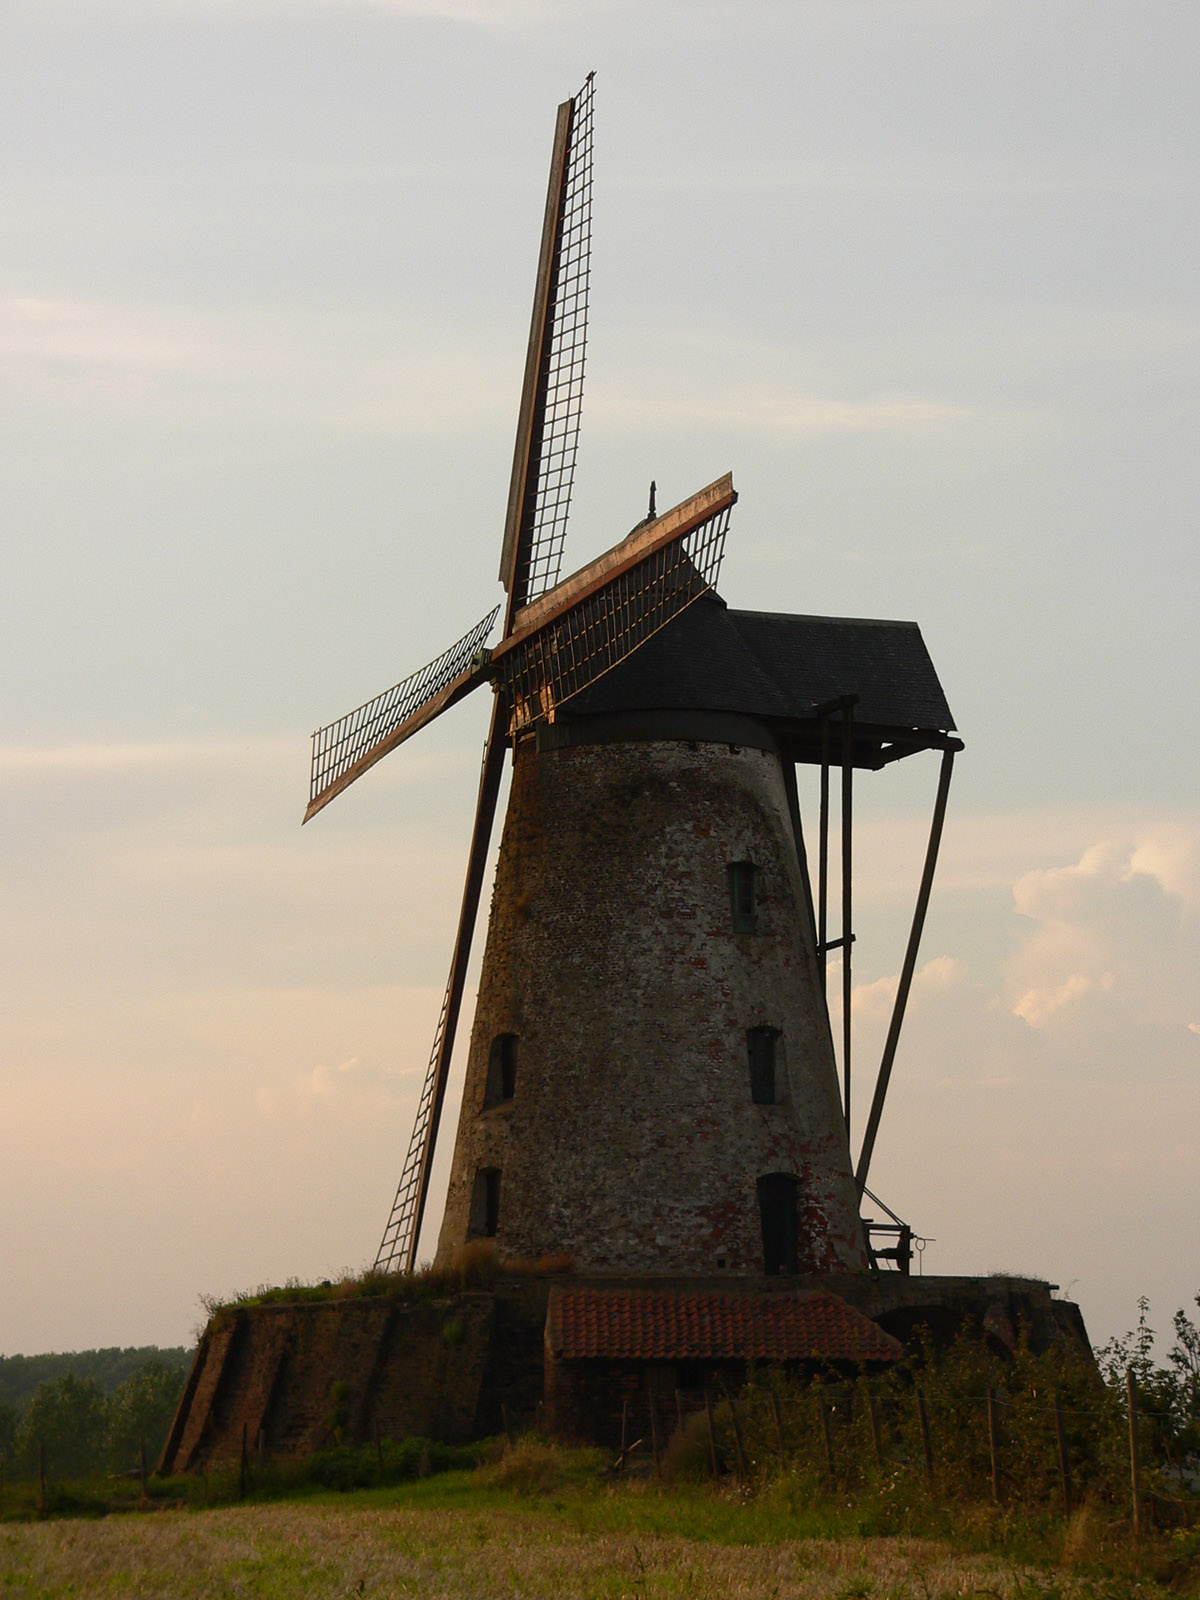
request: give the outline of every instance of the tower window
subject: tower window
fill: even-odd
[[[778,1098],[776,1060],[777,1029],[761,1026],[746,1030],[751,1097],[753,1103],[765,1105],[777,1104]]]
[[[511,1033],[503,1033],[494,1037],[490,1046],[483,1104],[485,1110],[513,1099],[515,1091],[518,1035]]]
[[[756,929],[756,866],[752,863],[743,861],[729,864],[728,871],[731,903],[732,925],[734,933],[753,933]]]
[[[795,1274],[798,1269],[798,1231],[797,1227],[798,1181],[794,1174],[772,1173],[757,1179],[757,1191],[763,1243],[764,1272],[768,1275]]]
[[[495,1237],[498,1231],[501,1170],[497,1168],[481,1168],[476,1171],[473,1187],[468,1228],[468,1237]]]

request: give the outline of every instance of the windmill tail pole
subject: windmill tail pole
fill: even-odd
[[[856,1183],[860,1198],[864,1190],[913,977],[931,891],[943,827],[955,752],[963,747],[956,739],[943,752],[940,772],[925,860],[908,942],[878,1076],[858,1162]]]

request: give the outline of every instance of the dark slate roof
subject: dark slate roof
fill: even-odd
[[[730,612],[740,634],[783,692],[795,716],[849,692],[859,695],[854,720],[882,726],[947,731],[953,728],[952,716],[916,622],[823,617],[755,612]]]
[[[563,1359],[658,1360],[689,1359],[786,1361],[793,1360],[834,1360],[856,1362],[893,1362],[902,1355],[902,1345],[848,1303],[830,1292],[746,1294],[692,1291],[556,1287],[551,1293],[546,1329],[553,1354]]]
[[[571,716],[620,711],[679,709],[753,713],[770,717],[785,717],[790,713],[787,699],[757,655],[747,644],[724,603],[710,595],[694,602],[640,646],[625,661],[569,701]]]
[[[954,722],[916,623],[818,617],[731,610],[717,596],[710,594],[692,604],[619,665],[569,701],[563,712],[572,717],[635,711],[674,710],[733,712],[770,721],[811,721],[815,707],[845,694],[858,694],[855,722],[897,730],[950,731]]]

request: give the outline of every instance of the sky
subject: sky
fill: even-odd
[[[201,1296],[358,1269],[373,1260],[403,1158],[449,960],[488,706],[478,694],[436,722],[302,830],[310,733],[436,655],[492,606],[555,106],[597,70],[591,344],[567,571],[609,546],[643,515],[652,476],[667,507],[731,468],[740,494],[719,587],[736,607],[919,620],[964,740],[920,963],[870,1185],[924,1237],[924,1271],[1040,1275],[1079,1301],[1095,1342],[1132,1326],[1143,1294],[1158,1328],[1200,1292],[1200,803],[1196,785],[1199,12],[1186,0],[0,0],[0,1048],[0,1354],[189,1340],[203,1320]],[[902,955],[938,764],[925,755],[857,784],[854,1059],[864,1105]],[[444,1139],[423,1254],[431,1253],[450,1142]]]

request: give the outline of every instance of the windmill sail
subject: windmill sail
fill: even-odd
[[[500,576],[509,596],[503,632],[511,634],[515,612],[557,583],[571,498],[581,413],[586,344],[591,225],[593,74],[589,75],[580,93],[559,107],[514,456]],[[503,761],[505,735],[498,698],[485,748],[482,779],[454,957],[404,1167],[375,1265],[381,1270],[414,1269],[442,1102],[444,1096]]]
[[[509,614],[557,584],[569,512],[580,424],[586,351],[591,227],[593,74],[577,95],[559,108],[513,465],[500,575],[509,595]]]
[[[485,749],[462,903],[451,967],[402,1172],[375,1263],[376,1271],[413,1271],[447,1080],[500,785],[506,747],[502,732],[500,702],[496,699]]]
[[[398,684],[313,735],[310,799],[304,818],[305,823],[367,769],[483,680],[474,663],[499,614],[499,605],[446,651]]]
[[[634,530],[627,539],[518,615],[516,630],[492,653],[491,668],[504,686],[511,708],[511,733],[518,733],[540,719],[553,721],[558,707],[618,664],[679,613],[716,584],[735,494],[729,474],[661,517]]]

